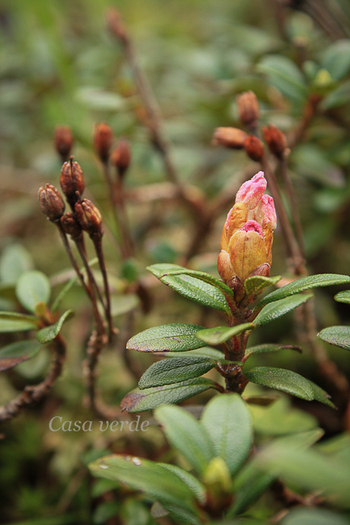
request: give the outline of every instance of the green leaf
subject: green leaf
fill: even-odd
[[[309,289],[334,285],[350,283],[350,277],[346,275],[334,274],[320,274],[306,277],[296,280],[289,284],[270,293],[261,300],[257,306],[258,309],[265,305],[292,295],[294,295]]]
[[[349,525],[349,521],[347,517],[326,509],[316,508],[310,508],[300,507],[302,508],[291,509],[283,520],[283,525]]]
[[[334,298],[337,302],[341,302],[343,303],[350,304],[350,290],[346,290],[341,292],[340,292],[335,295]]]
[[[14,284],[20,276],[23,273],[32,269],[32,261],[31,257],[29,253],[22,245],[18,244],[14,244],[7,247],[3,250],[2,255],[0,261],[0,278],[2,282],[10,283]]]
[[[263,345],[259,345],[248,348],[245,353],[244,360],[246,360],[253,355],[261,353],[274,352],[282,350],[293,350],[302,353],[302,349],[298,346],[290,345],[268,344],[261,344]]]
[[[307,93],[306,85],[302,74],[296,65],[288,58],[277,54],[275,55],[265,55],[258,65],[257,68],[267,75],[270,83],[282,93],[282,95],[297,103],[304,103]]]
[[[183,469],[171,464],[161,463],[157,463],[173,473],[181,479],[188,487],[191,491],[195,497],[201,504],[205,504],[206,498],[206,489],[204,485],[191,474]]]
[[[21,275],[17,282],[16,289],[16,294],[19,301],[24,308],[34,313],[36,305],[41,302],[47,304],[49,300],[51,291],[49,280],[44,273],[37,271],[28,271]]]
[[[61,330],[64,323],[67,319],[73,315],[73,310],[68,310],[62,315],[58,321],[54,324],[44,328],[37,332],[37,339],[41,344],[45,344],[50,342],[57,337]]]
[[[329,327],[322,330],[318,335],[319,338],[328,343],[342,348],[350,351],[350,326],[332,326],[334,327]]]
[[[121,403],[121,409],[131,413],[144,411],[153,409],[162,404],[173,403],[178,403],[196,395],[210,388],[215,388],[215,383],[209,379],[203,378],[196,378],[178,383],[141,390],[137,388],[125,396]]]
[[[39,350],[40,346],[37,341],[33,340],[27,340],[25,341],[20,341],[13,343],[1,348],[0,353],[0,371],[4,371],[12,368],[20,363],[29,359],[35,356]]]
[[[174,267],[176,265],[170,265],[154,265],[149,267],[150,271],[160,279],[162,283],[167,285],[185,297],[207,307],[219,310],[229,314],[230,310],[224,294],[219,288],[208,283],[208,282],[198,278],[198,275],[196,277],[192,277],[189,273],[193,274],[194,273],[180,267],[171,270],[171,268],[166,272],[161,270],[157,267],[165,268]],[[224,287],[230,290],[230,296],[232,296],[232,292],[226,285],[215,279],[219,283],[221,288]],[[203,272],[195,272],[196,274],[208,275],[213,282],[214,278]],[[161,278],[157,276],[161,274]]]
[[[350,70],[350,41],[347,39],[343,39],[329,45],[326,49],[323,56],[322,65],[330,74],[333,80],[338,81],[345,77]]]
[[[190,523],[200,523],[194,518],[198,515],[194,503],[194,497],[192,492],[184,481],[164,466],[142,458],[120,455],[112,455],[101,458],[89,465],[92,474],[98,477],[114,480],[127,486],[136,491],[140,491],[153,500],[158,500],[167,509],[174,507],[178,507],[188,513],[190,517]]]
[[[23,314],[14,313],[10,312],[0,312],[0,333],[11,332],[24,331],[37,329],[38,318]]]
[[[299,306],[304,303],[314,295],[312,294],[301,294],[296,296],[286,297],[277,301],[269,304],[265,306],[255,319],[254,323],[256,327],[265,325],[293,310]]]
[[[215,367],[215,363],[210,359],[203,357],[181,357],[183,356],[168,360],[162,360],[151,365],[145,372],[139,380],[138,387],[141,389],[175,383],[200,376]]]
[[[252,445],[253,437],[252,423],[250,413],[245,403],[238,394],[226,394],[214,397],[206,406],[203,412],[201,423],[211,439],[215,455],[221,457],[227,465],[231,474],[235,473],[248,455]]]
[[[224,353],[219,350],[209,347],[201,347],[203,348],[196,349],[186,352],[181,352],[181,357],[205,357],[215,361],[222,361],[224,358]],[[159,354],[169,358],[179,357],[179,354],[176,352],[164,352],[164,354]]]
[[[270,286],[275,284],[281,280],[281,276],[271,277],[253,276],[248,278],[244,281],[244,285],[247,295],[252,295],[252,294],[256,295],[263,291],[266,288]]]
[[[320,107],[321,111],[326,111],[333,108],[337,108],[348,105],[350,100],[350,80],[344,82],[335,89],[321,102]]]
[[[161,425],[169,442],[182,454],[193,467],[198,474],[203,474],[211,459],[214,457],[212,444],[207,433],[200,423],[188,412],[184,409],[173,405],[165,405],[156,409],[155,416]]]
[[[232,337],[241,333],[247,330],[251,330],[255,328],[255,325],[252,323],[245,323],[232,327],[226,327],[222,326],[216,327],[209,329],[204,329],[197,332],[196,337],[200,340],[207,344],[215,346],[223,343]]]
[[[329,400],[329,395],[313,383],[300,375],[292,371],[284,369],[269,367],[256,367],[247,372],[244,372],[245,377],[251,382],[288,393],[300,398],[310,401],[317,400],[332,407],[335,407]]]
[[[233,488],[235,495],[234,503],[228,511],[228,517],[236,516],[242,513],[252,505],[271,484],[274,481],[275,477],[269,473],[263,472],[252,462],[245,466],[242,470],[236,477],[234,481]]]
[[[196,338],[196,333],[203,328],[202,326],[180,323],[175,323],[173,324],[163,325],[147,329],[132,337],[127,343],[126,348],[130,350],[136,350],[140,352],[165,352],[167,351],[180,352],[198,348],[205,345]]]
[[[135,309],[140,303],[139,297],[135,294],[127,294],[125,295],[112,296],[111,301],[111,309],[112,317],[122,315],[131,311]]]

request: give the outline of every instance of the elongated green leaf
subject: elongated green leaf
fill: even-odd
[[[247,295],[251,295],[252,294],[256,295],[263,291],[266,288],[270,286],[275,284],[281,280],[281,276],[271,277],[253,276],[248,278],[244,281],[244,285]]]
[[[251,463],[246,466],[243,469],[234,480],[233,488],[235,495],[234,503],[228,511],[228,517],[236,516],[242,513],[252,505],[271,484],[274,481],[275,477],[269,473],[263,472],[258,468],[255,463]]]
[[[225,394],[213,398],[206,406],[203,412],[201,423],[211,439],[215,456],[221,457],[227,465],[231,474],[234,474],[248,455],[252,445],[253,437],[252,423],[250,413],[245,403],[238,394]]]
[[[64,323],[67,319],[73,315],[73,310],[68,310],[62,315],[58,321],[54,324],[44,328],[37,332],[37,338],[40,343],[44,344],[48,343],[57,337],[61,330]]]
[[[181,353],[181,357],[205,357],[214,360],[215,362],[224,360],[224,353],[214,348],[209,347],[205,347]],[[177,357],[180,355],[176,352],[165,352],[161,355],[172,358]]]
[[[22,306],[34,314],[36,305],[41,302],[47,304],[50,298],[51,290],[48,278],[42,272],[36,271],[29,271],[22,274],[17,281],[16,292],[17,297]]]
[[[289,58],[279,55],[265,55],[258,65],[258,69],[259,69],[268,76],[270,83],[280,91],[283,95],[297,103],[303,103],[306,97],[307,91],[306,85],[303,77],[300,71],[294,63]]]
[[[175,323],[173,324],[163,325],[147,329],[131,338],[128,342],[126,346],[127,349],[136,350],[140,352],[164,352],[169,351],[176,352],[180,352],[198,348],[206,345],[196,338],[196,333],[203,328],[197,325],[193,325],[181,323]]]
[[[334,298],[337,302],[341,302],[343,303],[350,304],[350,290],[346,290],[341,292],[340,292],[335,295]]]
[[[155,264],[147,267],[147,269],[160,280],[164,277],[171,275],[188,275],[199,279],[214,286],[229,296],[233,298],[233,293],[231,289],[220,280],[207,273],[200,271],[193,270],[186,268],[173,264]]]
[[[295,372],[289,370],[270,367],[256,367],[247,372],[244,372],[245,377],[251,382],[288,393],[300,398],[310,401],[317,400],[333,407],[334,406],[329,400],[329,395],[313,383]]]
[[[197,332],[196,337],[200,340],[207,344],[215,346],[223,343],[235,335],[237,335],[245,331],[254,329],[255,325],[252,323],[245,323],[232,327],[227,327],[221,326],[209,329],[204,329]]]
[[[40,346],[38,342],[34,340],[27,340],[25,341],[20,341],[13,343],[1,348],[0,353],[0,371],[4,371],[12,368],[18,364],[31,358],[35,356],[39,350]]]
[[[155,416],[162,426],[168,440],[187,460],[193,467],[198,474],[203,474],[210,461],[214,456],[213,447],[210,439],[206,431],[200,423],[188,412],[184,409],[173,405],[167,405],[156,408]]]
[[[3,251],[0,260],[0,278],[2,282],[10,283],[15,284],[20,275],[27,271],[31,270],[33,265],[32,259],[30,254],[22,245],[18,244],[13,244],[6,247]]]
[[[314,295],[312,294],[301,294],[299,295],[291,296],[272,303],[266,305],[258,315],[254,321],[255,326],[262,326],[280,317],[293,310],[299,306],[304,303]]]
[[[300,508],[292,509],[283,520],[283,525],[349,525],[349,521],[347,517],[326,509],[314,508],[307,508],[304,507]]]
[[[326,51],[324,52],[322,64],[325,69],[329,72],[332,78],[337,81],[341,80],[350,70],[350,43],[348,39],[343,39],[331,44],[332,45],[327,46]]]
[[[163,360],[153,364],[147,369],[140,379],[138,385],[140,389],[170,384],[198,377],[215,367],[215,363],[213,360],[203,357],[181,357],[183,356],[168,360]]]
[[[37,329],[37,325],[38,319],[35,317],[27,315],[14,313],[10,312],[0,312],[0,333],[10,332],[25,331]]]
[[[290,345],[268,344],[261,344],[263,345],[258,345],[247,349],[245,355],[245,360],[246,360],[253,355],[261,353],[272,352],[274,352],[282,350],[293,350],[302,353],[302,349],[298,346]]]
[[[207,390],[210,388],[215,388],[215,383],[209,379],[203,378],[196,378],[178,383],[140,390],[141,389],[135,389],[125,396],[121,403],[121,409],[131,413],[136,412],[140,412],[153,409],[160,405],[170,403],[178,403]]]
[[[194,495],[185,482],[164,466],[148,460],[136,457],[119,455],[112,455],[101,458],[88,466],[94,476],[118,481],[134,490],[143,492],[152,499],[157,500],[166,508],[173,505],[181,508],[188,512],[194,518],[197,514],[194,502]]]
[[[204,504],[206,500],[206,489],[204,485],[196,478],[191,474],[183,469],[171,464],[161,463],[157,464],[162,466],[166,469],[170,471],[180,478],[188,487],[191,491],[197,500],[202,504]]]
[[[215,282],[220,283],[220,289],[216,286],[214,286],[196,275],[196,277],[192,277],[187,270],[180,267],[171,269],[170,267],[174,267],[176,265],[154,265],[149,267],[150,271],[160,279],[162,283],[167,285],[185,297],[202,305],[228,313],[230,312],[224,293],[221,291],[222,287],[228,288],[230,292],[230,296],[232,296],[232,291],[222,283],[207,274],[200,272],[199,273],[204,275],[210,277],[211,282],[215,280]],[[155,266],[166,267],[167,271],[160,271],[159,268],[154,268]]]
[[[322,330],[318,335],[322,340],[332,345],[338,346],[346,350],[350,350],[350,326],[334,326],[333,327],[329,327]]]
[[[309,289],[334,285],[350,283],[350,277],[346,275],[334,274],[320,274],[301,278],[279,289],[272,292],[263,298],[256,307],[259,308],[267,304],[301,292]]]

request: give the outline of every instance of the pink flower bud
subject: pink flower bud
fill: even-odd
[[[237,193],[235,204],[228,214],[223,230],[221,242],[221,252],[218,259],[218,271],[223,280],[228,283],[232,280],[237,283],[237,278],[242,282],[251,275],[268,275],[272,259],[271,251],[274,231],[276,227],[276,213],[272,197],[264,194],[267,184],[263,172],[261,171],[250,180],[244,183]]]

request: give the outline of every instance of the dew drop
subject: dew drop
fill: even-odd
[[[102,464],[100,466],[101,469],[107,469],[110,467],[108,465]]]
[[[132,458],[132,461],[135,465],[140,466],[142,463],[140,459],[136,457]]]

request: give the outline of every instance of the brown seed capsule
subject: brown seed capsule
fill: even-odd
[[[244,145],[244,141],[247,137],[247,135],[244,131],[237,128],[229,127],[220,127],[215,130],[212,142],[214,146],[219,145],[229,148],[234,149],[243,149]]]
[[[61,222],[62,228],[63,230],[66,234],[71,236],[73,240],[79,239],[81,237],[82,233],[82,229],[79,223],[75,217],[72,213],[66,213],[66,214],[62,216],[60,220]]]
[[[54,136],[54,141],[56,150],[62,158],[62,162],[64,162],[68,159],[74,142],[74,138],[72,133],[70,127],[66,126],[56,126]]]
[[[102,221],[102,217],[100,212],[96,206],[88,199],[84,199],[80,202],[77,202],[74,209],[76,214],[77,219],[82,229],[90,234],[94,234],[98,233],[101,235],[103,234]]]
[[[260,115],[259,104],[256,95],[251,91],[247,91],[237,96],[236,101],[240,119],[242,123],[248,127],[254,126],[258,120]]]
[[[65,204],[63,199],[61,195],[57,189],[52,185],[47,183],[45,187],[40,187],[38,191],[38,197],[40,204],[42,212],[46,215],[49,220],[54,222],[60,219],[64,212],[65,208]]]
[[[272,124],[267,127],[263,127],[263,133],[265,141],[267,144],[271,153],[280,158],[286,150],[287,146],[287,141],[286,137],[282,131]]]
[[[115,166],[117,170],[120,177],[123,177],[129,166],[131,157],[130,143],[126,139],[122,139],[118,141],[116,146],[113,150],[111,156],[111,162],[112,166]]]
[[[256,137],[253,135],[249,135],[244,142],[244,148],[248,156],[253,160],[257,162],[261,161],[264,154],[264,146],[261,140]]]
[[[116,9],[112,8],[107,11],[107,15],[106,19],[107,27],[112,34],[124,44],[127,40],[127,34],[126,29],[121,17],[120,13]]]
[[[85,183],[84,179],[83,172],[78,162],[73,162],[73,157],[71,157],[70,161],[65,162],[62,167],[60,180],[60,184],[63,192],[67,198],[68,202],[73,206],[77,199],[76,192],[79,192],[79,195],[82,195],[85,187]]]
[[[95,123],[93,137],[93,142],[94,148],[96,152],[99,156],[102,162],[106,163],[108,161],[109,155],[113,140],[113,134],[112,130],[108,125],[104,123],[96,124]]]

